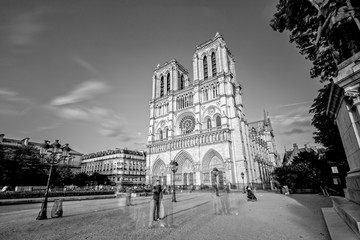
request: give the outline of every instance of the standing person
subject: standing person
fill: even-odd
[[[153,227],[153,222],[159,220],[160,218],[160,205],[162,194],[162,189],[160,185],[160,181],[158,180],[156,180],[155,185],[152,190],[153,196],[153,197],[150,201],[150,206],[149,223],[148,227],[151,228]]]
[[[131,202],[131,189],[129,186],[126,191],[126,204],[127,206],[131,206],[132,205]]]
[[[156,180],[156,184],[153,188],[153,198],[155,203],[154,206],[154,221],[156,221],[160,219],[160,204],[162,196],[162,189],[159,180]]]

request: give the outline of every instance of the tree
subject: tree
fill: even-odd
[[[47,175],[45,171],[45,166],[41,163],[39,154],[37,149],[31,146],[23,146],[16,148],[6,148],[2,147],[0,151],[0,166],[1,174],[0,179],[2,184],[12,186],[12,187],[19,186],[44,185],[42,184],[46,183]]]
[[[85,173],[79,173],[75,174],[75,175],[73,179],[73,184],[77,186],[87,186],[85,185],[89,184],[89,176]]]
[[[318,34],[318,10],[312,5],[310,1],[303,0],[299,1],[293,0],[280,0],[276,7],[277,7],[277,11],[270,23],[270,26],[276,31],[282,32],[286,30],[290,31],[289,40],[291,43],[295,43],[297,48],[299,49],[300,54],[305,55],[305,58],[310,60],[313,64],[310,73],[311,78],[320,77],[321,81],[326,81],[330,80],[336,75],[337,69],[328,41],[322,37],[318,44],[316,43]],[[317,44],[321,47],[316,47]]]
[[[359,35],[360,23],[357,17],[359,13],[359,2],[354,0],[279,0],[277,6],[277,11],[269,25],[276,31],[282,32],[286,30],[290,31],[290,42],[295,43],[301,54],[311,61],[314,64],[310,71],[310,76],[313,78],[320,77],[321,82],[330,80],[337,75],[337,64],[348,58],[360,50],[360,37]]]
[[[101,185],[106,185],[111,184],[111,182],[107,176],[96,172],[94,172],[89,178],[89,180],[93,182],[94,184],[98,185],[103,184]]]
[[[273,30],[281,32],[289,31],[290,42],[295,44],[301,54],[311,61],[313,65],[310,71],[310,75],[313,79],[319,77],[321,82],[330,81],[337,75],[337,64],[360,50],[360,36],[359,32],[360,26],[357,16],[360,11],[360,1],[348,0],[279,0],[277,6],[277,11],[270,23]],[[309,112],[314,114],[312,121],[312,125],[318,130],[314,133],[315,142],[323,145],[326,149],[325,158],[330,165],[336,165],[342,170],[341,174],[344,183],[344,178],[348,169],[344,150],[339,132],[333,120],[326,117],[326,111],[329,95],[330,85],[326,85],[323,89],[319,90],[319,94],[312,105]]]
[[[320,186],[327,185],[332,183],[330,168],[328,164],[324,159],[320,158],[318,154],[314,151],[305,151],[301,152],[295,157],[290,165],[284,165],[280,167],[275,168],[273,175],[274,179],[278,181],[282,185],[288,185],[289,188],[296,189],[308,188],[315,189],[320,189]]]
[[[318,91],[319,93],[317,97],[314,101],[310,109],[309,113],[314,114],[312,120],[312,125],[318,130],[313,133],[314,137],[316,143],[322,144],[326,149],[323,158],[327,161],[329,170],[331,166],[335,166],[339,168],[339,173],[342,185],[345,187],[345,180],[346,174],[349,170],[349,168],[341,138],[339,131],[335,122],[326,115],[327,104],[329,97],[330,92],[331,84],[328,84]],[[331,184],[328,181],[327,184]]]
[[[60,165],[58,165],[53,167],[53,171],[52,173],[51,180],[50,184],[53,186],[62,186],[69,185],[73,184],[74,179],[74,175],[71,170],[68,166]]]

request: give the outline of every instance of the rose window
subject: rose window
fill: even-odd
[[[181,119],[180,126],[182,134],[186,134],[190,133],[194,130],[195,126],[195,118],[192,116],[185,116],[182,120]]]

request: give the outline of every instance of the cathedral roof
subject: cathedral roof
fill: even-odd
[[[170,65],[175,66],[176,66],[180,69],[185,73],[188,74],[188,70],[183,67],[176,59],[172,59],[162,64],[158,64],[154,70],[155,71],[157,71],[161,69]]]
[[[224,40],[224,39],[220,33],[219,35],[218,31],[213,38],[206,41],[196,46],[196,50],[197,50],[213,42],[217,39],[221,39]]]

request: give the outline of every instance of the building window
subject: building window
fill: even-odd
[[[212,75],[213,77],[216,76],[217,72],[216,71],[216,59],[214,51],[211,56],[212,71]]]
[[[207,58],[208,57],[204,56],[203,61],[204,79],[207,79],[208,77],[208,71]]]
[[[185,86],[184,81],[184,77],[185,76],[181,75],[180,80],[180,90],[185,88],[185,87],[184,84]]]
[[[162,75],[160,82],[160,97],[163,97],[164,95],[164,78]]]
[[[211,120],[209,117],[207,120],[207,129],[210,130],[212,128],[211,124]]]
[[[159,139],[162,140],[163,140],[163,131],[161,129],[159,132]]]
[[[168,139],[168,128],[165,128],[165,139]]]
[[[170,73],[168,73],[167,76],[167,94],[171,93],[170,92]]]
[[[222,117],[218,116],[216,118],[216,126],[219,130],[221,127],[221,118]]]

